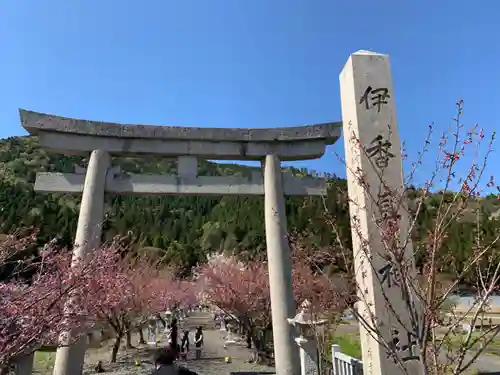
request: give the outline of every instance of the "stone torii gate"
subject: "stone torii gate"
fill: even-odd
[[[287,320],[295,315],[291,278],[291,260],[286,233],[286,218],[283,195],[320,195],[326,191],[325,182],[309,178],[302,179],[281,173],[280,161],[321,158],[327,145],[332,144],[340,137],[340,127],[343,127],[350,206],[354,258],[359,300],[357,313],[372,325],[360,325],[364,375],[415,375],[420,373],[419,350],[415,335],[419,333],[418,322],[423,315],[419,301],[413,296],[407,296],[411,303],[403,303],[401,290],[379,273],[393,268],[392,260],[388,259],[378,224],[387,220],[389,212],[396,211],[399,230],[399,244],[406,244],[401,250],[405,260],[414,269],[412,244],[408,237],[409,221],[404,196],[402,163],[389,56],[367,51],[358,51],[350,56],[340,75],[342,122],[289,128],[255,129],[221,129],[128,125],[77,120],[20,110],[22,125],[31,135],[38,135],[41,146],[64,153],[91,155],[86,172],[66,174],[38,173],[35,185],[37,191],[83,193],[74,248],[75,255],[82,257],[99,245],[105,193],[145,195],[265,195],[265,220],[276,371],[277,375],[299,375],[298,350],[295,344],[292,329]],[[178,158],[177,176],[149,175],[130,175],[110,166],[110,156],[142,155],[147,154]],[[262,160],[264,172],[249,179],[238,177],[204,177],[197,174],[197,157],[219,160]],[[77,375],[82,373],[85,346],[81,344],[59,348],[53,375]]]
[[[90,155],[87,169],[64,174],[60,173],[38,173],[35,184],[35,191],[82,193],[82,197],[73,256],[84,257],[100,244],[102,224],[104,217],[104,193],[128,195],[265,195],[265,221],[275,358],[277,375],[299,374],[298,349],[294,341],[294,334],[286,319],[295,316],[295,305],[292,292],[291,269],[291,255],[287,240],[286,217],[284,195],[323,195],[326,191],[325,180],[309,178],[298,178],[282,172],[280,161],[285,160],[301,160],[319,158],[324,154],[326,145],[333,144],[340,136],[340,122],[297,127],[262,129],[235,129],[132,125],[80,120],[20,110],[22,126],[32,135],[37,135],[41,146],[64,154]],[[126,173],[111,165],[110,156],[138,156],[150,154],[177,159],[177,175],[135,175]],[[262,162],[263,174],[255,173],[250,178],[232,176],[218,177],[197,176],[197,158],[217,160],[256,160]],[[82,373],[85,348],[84,339],[74,345],[58,347],[53,375],[76,375]]]

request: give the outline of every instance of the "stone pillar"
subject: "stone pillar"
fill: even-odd
[[[172,322],[173,317],[172,316],[172,312],[169,310],[168,309],[165,313],[166,328],[168,328]]]
[[[301,375],[319,375],[319,363],[317,343],[313,338],[299,337],[295,339],[295,340],[300,349]]]
[[[32,375],[34,362],[34,352],[32,352],[19,358],[15,360],[15,369],[14,374],[17,375]]]
[[[84,259],[90,254],[92,250],[99,246],[102,232],[102,224],[104,217],[104,196],[107,172],[110,164],[110,159],[109,155],[106,151],[96,150],[91,153],[85,178],[84,188],[81,202],[73,255],[73,263],[78,259]],[[86,347],[86,341],[84,336],[72,345],[67,345],[71,341],[71,332],[63,332],[60,338],[60,346],[57,350],[53,375],[77,375],[82,374]]]
[[[281,166],[279,158],[274,155],[268,155],[265,160],[264,169],[265,217],[266,240],[271,304],[276,375],[299,375],[299,365],[297,347],[294,342],[294,328],[289,324],[287,319],[295,315],[295,305],[292,287],[292,267],[291,254],[287,237],[285,205],[284,199]]]
[[[341,99],[348,186],[355,267],[359,301],[357,307],[359,313],[394,350],[389,351],[375,340],[360,322],[360,328],[364,375],[396,375],[404,373],[396,362],[400,361],[410,375],[419,373],[418,349],[410,322],[410,315],[415,319],[420,310],[414,303],[411,308],[404,301],[405,297],[395,275],[397,268],[383,241],[381,228],[399,227],[400,231],[384,240],[386,244],[396,238],[399,244],[406,244],[403,257],[410,266],[409,276],[414,268],[412,243],[408,239],[408,220],[404,199],[400,199],[404,189],[402,161],[394,101],[394,94],[389,62],[389,56],[366,51],[358,51],[350,56],[340,76]],[[388,354],[394,353],[397,359]]]

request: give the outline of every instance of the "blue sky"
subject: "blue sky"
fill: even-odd
[[[479,123],[489,133],[497,127],[500,104],[500,52],[498,16],[500,9],[498,0],[469,1],[433,0],[406,1],[390,0],[349,2],[329,0],[186,0],[179,1],[82,0],[3,0],[0,12],[0,137],[25,134],[18,121],[18,107],[78,118],[129,123],[222,127],[270,127],[300,125],[340,120],[339,74],[349,55],[360,48],[390,54],[401,137],[408,142],[411,158],[423,143],[428,123],[435,122],[438,131],[449,127],[456,99],[465,99],[465,124]],[[344,153],[340,141],[322,159],[295,164],[317,170],[346,175],[333,153]],[[500,162],[499,156],[494,154],[492,165]],[[420,172],[420,179],[429,171]]]

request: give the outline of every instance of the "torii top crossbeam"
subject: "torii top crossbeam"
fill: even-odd
[[[208,159],[233,160],[259,160],[270,154],[274,154],[282,160],[301,160],[318,158],[324,154],[325,146],[335,143],[341,133],[341,122],[337,122],[295,127],[246,129],[230,128],[205,128],[170,126],[132,125],[82,120],[46,114],[20,109],[21,125],[32,135],[38,135],[41,146],[66,154],[86,154],[96,149],[105,150],[114,155],[157,154],[168,156],[190,155]]]

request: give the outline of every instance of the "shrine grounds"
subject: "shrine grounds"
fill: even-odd
[[[252,364],[248,362],[252,352],[242,346],[234,346],[224,350],[224,333],[219,330],[213,329],[213,319],[209,313],[192,313],[187,320],[185,327],[194,333],[194,328],[200,325],[204,326],[205,346],[201,360],[188,359],[185,363],[181,360],[180,364],[201,375],[219,375],[242,371],[257,371],[267,373],[274,373],[274,368],[263,365]],[[154,348],[147,345],[138,345],[133,349],[125,349],[125,344],[119,353],[117,363],[109,364],[109,357],[113,340],[108,340],[101,343],[100,347],[89,348],[86,353],[84,375],[96,374],[93,368],[100,359],[107,374],[114,375],[143,375],[149,374],[154,370],[153,359]],[[40,351],[35,353],[35,361],[33,374],[42,375],[52,375],[55,356],[55,352],[46,352]],[[138,333],[132,336],[132,344],[136,345],[138,341]],[[225,358],[228,354],[232,358],[232,363],[225,363]],[[138,368],[134,362],[137,358],[142,362]],[[164,339],[159,345],[165,345]]]

